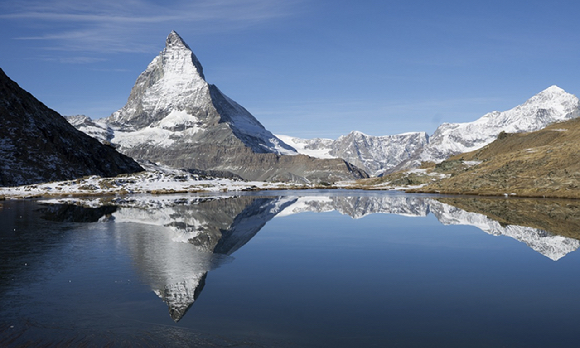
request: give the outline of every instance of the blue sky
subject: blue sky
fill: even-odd
[[[577,96],[580,92],[580,45],[578,23],[579,1],[493,1],[283,0],[190,0],[146,1],[23,0],[17,2],[0,0],[0,66],[6,74],[47,105],[64,115],[85,114],[94,118],[106,117],[123,106],[137,77],[163,48],[165,37],[175,29],[193,50],[203,65],[206,79],[249,110],[272,132],[309,138],[320,137],[336,138],[353,130],[373,135],[384,135],[415,131],[433,132],[441,122],[470,122],[490,111],[510,109],[554,83]]]

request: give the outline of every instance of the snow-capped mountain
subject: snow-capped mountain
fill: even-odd
[[[277,136],[301,153],[323,158],[338,157],[363,168],[371,175],[379,175],[397,170],[417,167],[421,162],[428,161],[438,163],[452,155],[476,150],[494,141],[501,132],[512,133],[527,132],[541,129],[553,123],[580,117],[580,102],[577,97],[556,86],[551,86],[528,100],[523,104],[504,112],[495,111],[487,114],[475,121],[464,123],[445,123],[438,127],[433,136],[428,136],[424,133],[410,133],[387,136],[370,136],[356,131],[335,140],[327,139],[301,139],[288,136]]]
[[[139,160],[144,160],[167,165],[177,168],[226,171],[250,180],[295,181],[334,181],[366,177],[366,173],[340,159],[329,159],[321,160],[300,155],[292,148],[263,127],[261,123],[244,108],[221,92],[217,87],[206,82],[201,64],[189,47],[176,32],[172,31],[167,38],[164,50],[154,59],[137,79],[125,106],[107,118],[95,121],[79,116],[70,117],[69,121],[80,129],[102,140],[109,141],[121,152]]]
[[[113,140],[119,143],[120,147],[129,151],[130,148],[153,142],[160,147],[169,146],[178,141],[178,134],[186,142],[192,144],[202,141],[212,132],[214,142],[232,141],[232,132],[236,139],[257,153],[296,154],[294,149],[280,141],[268,131],[245,109],[222,93],[217,87],[206,82],[201,64],[189,47],[176,32],[172,31],[167,38],[164,50],[151,62],[143,73],[138,77],[125,106],[111,115],[106,121],[108,125],[116,127],[118,131],[114,135]]]
[[[336,140],[328,139],[304,139],[296,138],[284,135],[278,135],[284,142],[294,147],[298,152],[315,157],[326,158],[341,158],[363,169],[371,175],[377,176],[390,170],[400,163],[410,158],[419,149],[423,147],[428,143],[429,139],[426,133],[422,132],[407,133],[395,135],[377,136],[367,135],[357,131],[353,131],[347,135],[341,136]]]
[[[71,126],[63,117],[43,104],[13,81],[0,69],[0,186],[13,186],[62,180],[74,179],[89,175],[99,175],[105,177],[126,173],[132,173],[144,170],[135,161],[102,144]]]
[[[553,123],[569,120],[580,116],[580,100],[575,96],[556,86],[551,86],[528,100],[523,104],[504,112],[493,111],[472,122],[464,123],[445,123],[438,127],[434,134],[430,138],[429,143],[417,155],[415,160],[422,161],[440,162],[452,155],[476,150],[494,141],[501,132],[514,133],[528,132],[539,130]]]

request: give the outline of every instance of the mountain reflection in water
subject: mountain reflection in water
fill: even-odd
[[[212,197],[146,196],[127,199],[117,199],[101,207],[93,201],[76,201],[76,205],[64,204],[49,204],[43,209],[44,219],[63,221],[96,221],[116,223],[115,238],[128,249],[135,267],[140,275],[157,295],[168,305],[171,318],[177,322],[183,317],[202,291],[208,272],[231,259],[230,255],[250,241],[271,218],[307,212],[325,212],[336,211],[358,219],[370,214],[382,213],[418,217],[425,217],[432,213],[443,225],[472,225],[493,236],[507,236],[524,243],[534,250],[555,261],[578,248],[580,244],[577,233],[579,208],[572,203],[563,201],[463,198],[459,197],[434,199],[429,197],[397,194],[385,194],[376,196],[314,195],[300,196],[260,196]],[[130,229],[139,224],[155,228]],[[555,233],[543,228],[556,227]],[[526,223],[526,214],[530,215],[531,223]],[[83,208],[81,204],[93,204],[88,208]],[[543,225],[539,222],[548,220]]]

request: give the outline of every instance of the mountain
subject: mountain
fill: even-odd
[[[221,92],[217,87],[206,82],[201,64],[189,47],[177,33],[173,31],[167,36],[165,49],[154,59],[137,79],[125,106],[105,119],[93,121],[77,116],[70,119],[78,128],[103,140],[109,141],[121,152],[139,160],[145,160],[185,169],[213,170],[230,172],[249,180],[292,181],[308,182],[315,181],[333,181],[366,177],[366,173],[340,159],[317,159],[298,154],[292,147],[286,144],[264,128],[262,124],[244,108]]]
[[[336,157],[341,158],[365,170],[370,174],[375,176],[400,170],[418,167],[423,162],[440,162],[452,155],[478,149],[494,141],[501,132],[516,133],[539,130],[553,123],[580,117],[580,102],[577,97],[556,86],[551,86],[528,100],[523,104],[504,112],[495,111],[487,114],[475,121],[464,123],[445,123],[438,127],[433,136],[428,136],[424,133],[410,133],[388,136],[370,136],[356,131],[335,140],[327,139],[301,139],[288,136],[278,136],[301,153],[324,158]]]
[[[144,170],[134,160],[117,152],[114,148],[107,146],[79,131],[69,124],[66,119],[46,106],[12,80],[0,68],[0,186],[13,186],[79,178],[88,175],[97,175],[107,177],[125,173],[132,173]]]
[[[345,136],[340,136],[337,140],[325,139],[303,139],[278,135],[279,138],[296,149],[301,153],[315,157],[326,158],[341,158],[350,163],[364,170],[371,175],[378,176],[389,171],[397,165],[402,162],[409,159],[417,150],[423,148],[429,141],[427,134],[423,132],[407,133],[395,135],[377,136],[367,135],[358,131],[354,131]]]
[[[554,197],[579,198],[578,191],[580,184],[580,156],[578,152],[580,148],[580,117],[569,121],[557,123],[535,132],[511,134],[502,132],[496,141],[478,150],[454,156],[436,166],[434,170],[445,171],[452,176],[418,189],[423,192],[437,192],[488,195],[511,195],[541,197]]]
[[[414,156],[413,160],[417,162],[433,162],[438,163],[452,155],[476,150],[494,141],[501,132],[512,133],[519,133],[539,130],[553,123],[572,119],[580,116],[580,100],[575,96],[556,86],[551,86],[528,100],[523,104],[504,112],[495,111],[487,114],[475,121],[466,123],[445,123],[438,127],[434,134],[430,138],[429,143],[419,153]]]

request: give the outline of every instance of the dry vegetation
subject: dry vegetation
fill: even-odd
[[[501,133],[497,140],[480,150],[455,156],[437,165],[433,171],[451,174],[449,178],[438,181],[412,191],[419,192],[428,192],[481,195],[514,195],[528,197],[545,197],[580,198],[580,118],[552,125],[540,131],[517,134]],[[481,162],[475,165],[467,165],[470,161]]]

